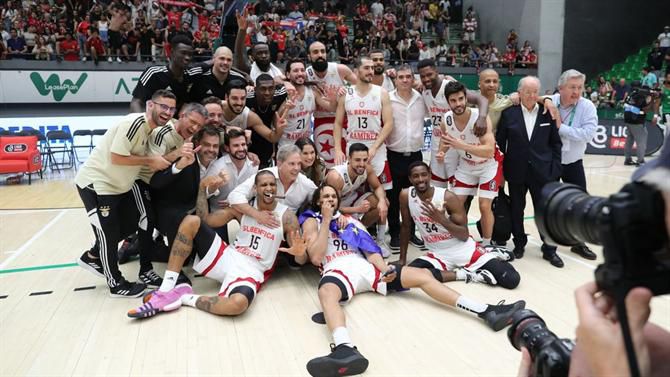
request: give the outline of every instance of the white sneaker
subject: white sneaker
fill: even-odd
[[[117,57],[116,60],[118,63],[122,63],[122,59],[119,57]]]
[[[463,270],[466,274],[466,278],[465,280],[466,284],[471,283],[484,283],[490,285],[496,285],[497,281],[496,280],[490,271],[486,270],[480,270],[476,272],[472,272],[464,269]]]
[[[112,57],[110,57],[112,56],[108,57],[107,61],[110,63],[114,62],[113,61]]]
[[[86,58],[85,56],[81,58],[82,63],[83,62],[86,62],[87,60],[87,56]]]
[[[499,259],[503,261],[510,261],[514,260],[514,254],[511,252],[506,248],[501,246],[491,245],[486,245],[482,247],[487,251],[487,253],[494,255],[497,259]]]

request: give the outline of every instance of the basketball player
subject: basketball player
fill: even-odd
[[[290,253],[304,263],[306,259],[304,242],[299,233],[299,226],[295,214],[286,207],[275,200],[277,189],[275,178],[271,172],[261,171],[255,176],[256,198],[252,204],[257,210],[270,212],[282,219],[278,227],[272,228],[260,224],[250,217],[241,215],[230,208],[208,214],[207,193],[214,191],[226,181],[226,176],[210,176],[203,179],[200,184],[196,214],[185,217],[181,224],[171,252],[162,286],[150,295],[143,305],[128,312],[128,316],[134,318],[144,318],[154,316],[161,312],[176,310],[184,304],[213,314],[234,316],[245,313],[261,286],[268,278],[275,261],[278,251]],[[196,256],[193,269],[205,276],[222,282],[218,295],[212,296],[193,295],[191,286],[187,284],[175,285],[179,272],[186,260],[195,250]],[[240,221],[240,230],[233,245],[227,245],[211,227],[221,227],[233,219]],[[290,248],[280,248],[280,243],[285,239],[289,242]]]
[[[416,224],[428,250],[426,254],[412,261],[408,266],[429,269],[437,280],[444,282],[455,280],[462,280],[480,282],[512,289],[519,285],[520,275],[508,261],[510,255],[501,251],[489,252],[478,246],[474,240],[470,238],[467,226],[467,219],[462,203],[456,195],[444,188],[431,186],[431,171],[427,164],[422,161],[411,163],[409,170],[409,177],[412,187],[403,190],[400,195],[400,205],[403,218],[412,218]],[[405,265],[409,238],[409,222],[403,222],[401,227],[400,242],[400,264]]]
[[[439,142],[442,135],[441,125],[443,121],[444,114],[450,109],[446,98],[444,94],[444,89],[447,83],[454,80],[450,75],[443,78],[438,75],[437,68],[434,59],[425,59],[420,61],[417,66],[421,81],[424,87],[422,94],[432,125],[431,154],[431,167],[433,184],[440,187],[447,187],[448,181],[452,177],[455,172],[458,157],[455,151],[451,150],[446,153],[443,164],[439,162],[435,159],[439,149]],[[477,105],[480,114],[475,126],[475,132],[477,136],[483,135],[486,130],[486,118],[488,111],[488,104],[487,99],[474,92],[468,91],[467,94],[468,103]]]
[[[385,73],[385,68],[386,70],[384,55],[382,50],[378,49],[374,49],[368,54],[373,62],[374,66],[374,75],[372,81],[373,84],[380,86],[388,92],[390,92],[395,89],[395,85],[393,80]]]
[[[332,222],[342,215],[338,212],[339,197],[335,188],[327,184],[317,191],[312,202],[312,211],[307,211],[301,219],[310,261],[323,270],[319,285],[318,294],[326,324],[332,334],[331,354],[310,360],[307,365],[308,372],[313,376],[343,376],[363,373],[367,368],[368,362],[354,346],[346,327],[346,318],[340,303],[349,302],[355,294],[366,292],[376,292],[386,296],[387,291],[396,291],[418,287],[435,300],[446,305],[475,314],[496,332],[511,324],[512,315],[525,307],[525,301],[518,301],[510,305],[487,305],[461,295],[434,278],[430,271],[422,268],[395,266],[386,264],[370,242],[364,243],[362,239],[371,239],[364,226],[351,217],[347,217],[348,224],[342,232]]]
[[[323,96],[319,90],[315,90],[309,85],[305,85],[306,79],[305,63],[301,60],[292,60],[287,63],[286,68],[286,75],[295,89],[294,95],[293,93],[284,105],[288,108],[287,116],[287,125],[279,142],[279,147],[290,144],[294,144],[299,139],[312,136],[311,127],[311,118],[317,107],[331,111],[335,111],[337,104],[336,93],[332,92],[330,93],[333,98],[327,98]]]
[[[445,93],[451,110],[446,113],[444,118],[442,141],[444,147],[455,150],[458,155],[458,161],[456,170],[453,191],[464,204],[469,196],[478,195],[481,218],[483,244],[489,246],[493,229],[494,218],[491,206],[493,198],[497,197],[499,187],[502,182],[502,156],[496,145],[495,139],[491,131],[490,120],[487,120],[489,127],[484,135],[479,137],[474,135],[474,125],[478,117],[478,110],[466,107],[466,89],[464,85],[458,82],[452,81],[445,86]],[[438,162],[444,153],[441,149],[437,157]]]
[[[146,230],[152,228],[144,208],[144,198],[141,192],[148,190],[145,183],[137,178],[142,166],[147,166],[154,171],[162,170],[170,166],[170,162],[159,155],[147,156],[147,142],[153,129],[164,126],[170,122],[176,110],[176,98],[173,93],[165,90],[157,90],[146,104],[146,112],[130,114],[108,130],[83,165],[75,178],[75,183],[91,223],[96,240],[95,246],[91,250],[84,252],[77,262],[80,266],[98,276],[106,279],[112,297],[139,297],[146,287],[144,283],[131,283],[124,279],[118,267],[118,259],[117,250],[119,241],[139,228]],[[151,269],[151,261],[146,259],[151,247],[151,237],[141,237],[140,274],[146,268]]]
[[[361,56],[356,60],[357,76],[358,80],[355,86],[347,88],[346,95],[339,98],[333,134],[336,141],[342,139],[343,121],[346,115],[348,125],[346,143],[350,145],[356,142],[360,142],[368,147],[369,158],[375,174],[377,175],[385,190],[389,190],[393,187],[386,152],[385,140],[392,131],[393,127],[392,109],[388,93],[385,89],[371,83],[373,75],[373,63],[369,56]],[[342,151],[337,151],[335,161],[337,165],[343,164],[346,158]]]
[[[308,53],[311,64],[306,70],[308,82],[315,82],[323,93],[336,93],[340,96],[344,95],[344,89],[345,81],[352,85],[357,83],[358,77],[352,72],[350,68],[342,64],[327,62],[326,58],[327,54],[325,45],[321,42],[316,42],[312,43],[309,47]],[[333,137],[333,126],[335,119],[335,111],[330,111],[317,106],[314,116],[314,140],[317,147],[317,152],[328,168],[335,166],[335,150],[336,146]],[[343,145],[338,145],[337,148],[342,148],[343,151]]]

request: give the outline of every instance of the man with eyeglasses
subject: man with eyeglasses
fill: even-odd
[[[168,64],[151,66],[145,69],[140,76],[133,93],[133,98],[130,104],[130,111],[135,113],[144,112],[144,105],[153,95],[157,90],[164,89],[172,91],[176,97],[176,107],[178,111],[187,100],[189,90],[196,80],[203,74],[204,68],[202,65],[198,66],[189,67],[193,53],[193,49],[191,41],[185,35],[177,35],[171,39],[170,43],[171,49],[170,60]]]
[[[170,167],[170,162],[160,155],[149,155],[147,146],[151,132],[155,129],[170,123],[176,109],[176,97],[172,92],[165,90],[157,90],[146,104],[146,112],[128,114],[121,121],[109,128],[79,171],[75,179],[78,191],[84,205],[96,239],[95,246],[83,253],[77,262],[81,267],[106,280],[112,297],[139,297],[147,286],[142,282],[129,283],[122,275],[118,267],[117,245],[121,239],[139,229],[143,230],[139,235],[141,252],[140,257],[141,268],[152,270],[148,253],[151,248],[151,235],[147,230],[152,227],[145,206],[147,184],[138,179],[141,168],[146,166],[153,171],[159,171]]]

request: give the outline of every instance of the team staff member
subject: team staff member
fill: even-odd
[[[276,91],[274,82],[271,76],[267,74],[261,74],[256,78],[254,92],[247,94],[246,106],[258,115],[267,129],[272,131],[270,135],[263,127],[253,127],[251,135],[251,143],[249,151],[257,155],[260,160],[260,169],[271,166],[276,144],[283,133],[283,128],[279,129],[277,123],[278,119],[277,115],[285,113],[280,109],[284,103],[287,97],[286,91],[280,92]]]
[[[247,81],[245,75],[231,68],[233,59],[233,53],[228,47],[222,46],[214,51],[213,60],[213,64],[210,69],[205,70],[201,76],[196,79],[190,90],[190,100],[194,102],[202,102],[207,96],[215,96],[222,100],[225,98],[225,89],[230,80],[235,78]]]
[[[150,99],[155,91],[161,89],[169,89],[176,95],[177,101],[177,110],[181,108],[182,104],[186,102],[188,98],[188,89],[193,83],[195,79],[203,73],[203,68],[199,66],[189,68],[188,66],[191,61],[193,53],[193,47],[190,39],[183,35],[176,35],[170,42],[171,49],[170,62],[166,65],[151,66],[145,69],[141,75],[133,92],[133,98],[130,105],[131,112],[142,112],[145,102]]]
[[[113,297],[139,297],[146,287],[144,283],[131,283],[125,280],[118,268],[117,255],[117,247],[120,240],[137,229],[138,212],[142,215],[143,201],[136,179],[143,165],[155,171],[167,168],[171,164],[160,155],[147,156],[147,142],[153,129],[164,126],[170,122],[175,111],[176,97],[172,92],[158,89],[146,104],[146,111],[140,114],[136,113],[130,114],[108,130],[77,174],[74,180],[85,207],[96,238],[96,246],[82,255],[78,261],[79,265],[100,277],[105,277]],[[142,242],[141,266],[146,264],[147,251],[152,247]],[[149,228],[148,219],[140,218],[140,228],[145,230]]]
[[[556,122],[562,142],[561,158],[562,164],[562,171],[561,180],[566,183],[572,183],[586,189],[586,181],[583,163],[583,158],[587,145],[594,137],[598,123],[598,117],[595,104],[582,96],[586,76],[578,71],[571,69],[562,73],[558,80],[559,93],[548,97],[559,108],[560,120]],[[572,247],[571,251],[589,260],[595,260],[597,255],[584,244]]]
[[[404,64],[397,69],[395,82],[396,90],[391,91],[389,95],[393,112],[394,127],[387,139],[387,154],[393,185],[392,189],[386,192],[389,199],[388,222],[389,232],[391,236],[389,246],[390,250],[400,250],[400,235],[399,195],[401,190],[410,186],[408,175],[408,168],[411,163],[423,160],[422,149],[424,142],[424,126],[426,115],[426,108],[420,93],[413,89],[414,81],[414,74],[410,65]],[[424,246],[423,240],[416,237],[414,233],[414,226],[412,222],[410,243],[419,248]],[[411,221],[409,218],[402,221]]]

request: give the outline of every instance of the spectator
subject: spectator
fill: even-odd
[[[79,60],[79,46],[77,41],[73,39],[73,35],[71,31],[66,31],[64,40],[60,42],[58,51],[59,55],[62,55],[65,61],[75,61]]]
[[[658,83],[658,79],[657,77],[651,69],[650,67],[643,67],[642,72],[642,79],[641,84],[642,86],[646,86],[649,88],[654,88],[656,87]]]
[[[433,56],[432,56],[431,52],[429,49],[427,44],[423,44],[422,48],[421,48],[419,53],[418,60],[431,59],[435,57]],[[433,43],[435,42],[430,42]]]
[[[156,36],[151,27],[151,25],[147,26],[146,24],[140,24],[139,42],[140,46],[139,48],[140,52],[140,61],[149,61],[153,58],[155,62],[153,51],[153,47],[156,42]]]
[[[139,31],[133,28],[131,23],[127,22],[124,27],[126,31],[123,33],[121,49],[123,56],[126,61],[139,61],[138,56],[140,42],[139,39]]]
[[[25,41],[22,37],[18,36],[17,29],[13,28],[10,31],[10,37],[7,41],[7,54],[8,58],[12,59],[21,58],[19,59],[26,58],[24,54],[28,53],[28,49]]]
[[[449,49],[447,53],[447,64],[450,66],[454,67],[458,65],[458,52],[455,46],[453,44]]]
[[[7,47],[5,46],[4,39],[0,38],[0,60],[4,60],[7,59]]]
[[[512,47],[516,48],[516,47],[518,43],[518,35],[515,31],[514,29],[511,29],[508,34],[507,39],[507,47]]]
[[[348,43],[344,45],[343,52],[340,56],[340,63],[343,64],[352,64],[353,62],[353,54],[350,48]]]
[[[598,103],[599,107],[604,107],[608,106],[610,107],[614,107],[613,94],[613,89],[610,84],[603,76],[599,76],[598,81]]]
[[[378,0],[374,0],[374,1],[370,7],[370,10],[374,18],[381,18],[384,13],[384,5]]]
[[[508,68],[508,74],[513,75],[515,70],[516,56],[516,49],[512,46],[508,44],[507,49],[504,55],[503,56],[503,65]]]
[[[476,31],[478,27],[477,21],[473,14],[467,14],[463,22],[463,41],[466,43],[474,43]]]
[[[97,26],[99,31],[100,37],[103,42],[107,46],[108,42],[109,21],[107,17],[107,13],[103,13],[100,18],[97,22]]]
[[[36,43],[34,47],[32,52],[35,60],[45,60],[47,61],[51,59],[51,55],[53,54],[53,50],[51,46],[45,42],[44,37],[40,36],[36,38]]]
[[[623,106],[623,104],[626,100],[631,89],[627,83],[625,78],[621,78],[616,86],[613,87],[613,93],[614,93],[613,97],[616,105],[619,106]]]
[[[94,62],[97,65],[100,59],[105,57],[106,51],[103,43],[99,36],[97,28],[91,27],[90,31],[90,35],[86,43],[86,48]]]
[[[31,54],[35,46],[37,37],[36,30],[35,26],[29,26],[25,32],[24,30],[23,36],[23,40],[24,38],[27,48],[27,52]]]
[[[646,63],[648,67],[652,70],[657,77],[660,77],[661,71],[665,56],[664,51],[662,50],[658,41],[655,41],[652,50],[648,54]]]
[[[90,22],[90,16],[86,15],[83,19],[80,19],[74,29],[77,31],[77,37],[79,45],[81,49],[80,54],[82,58],[82,61],[86,61],[86,59],[88,52],[86,49],[86,45],[89,35],[89,29],[91,25]]]
[[[665,26],[664,28],[664,32],[660,34],[659,35],[657,39],[659,43],[659,46],[665,55],[668,55],[670,52],[670,26]],[[660,67],[656,67],[659,68],[660,70]]]

